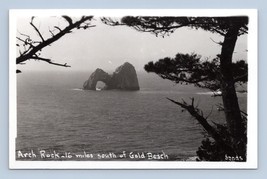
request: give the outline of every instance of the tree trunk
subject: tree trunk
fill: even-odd
[[[234,25],[229,28],[229,29],[226,35],[225,36],[222,46],[220,61],[221,77],[221,85],[222,97],[226,119],[227,124],[229,131],[229,132],[232,136],[233,141],[232,141],[234,145],[239,145],[242,140],[244,136],[245,129],[239,106],[235,88],[235,83],[233,78],[232,67],[232,58],[238,34],[240,27],[239,25]]]

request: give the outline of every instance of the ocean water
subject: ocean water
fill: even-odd
[[[224,114],[216,109],[218,104],[222,103],[220,97],[212,98],[210,92],[189,85],[187,86],[175,85],[171,82],[160,78],[154,74],[142,73],[138,74],[140,87],[140,91],[119,91],[115,90],[105,91],[87,91],[81,90],[84,81],[88,79],[90,72],[25,72],[17,75],[17,123],[16,156],[17,160],[153,160],[151,159],[159,160],[163,158],[148,158],[148,153],[158,156],[168,156],[167,160],[183,160],[196,155],[196,151],[200,145],[205,133],[197,121],[179,107],[166,99],[166,97],[179,100],[183,99],[190,102],[190,97],[194,97],[196,103],[206,116],[210,114],[208,120],[221,123],[224,123]],[[246,111],[246,94],[238,94],[240,106],[242,110]],[[26,153],[34,153],[38,157],[32,157]],[[119,157],[122,153],[126,153],[125,157]]]

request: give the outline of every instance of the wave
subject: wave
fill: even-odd
[[[74,88],[70,90],[80,91],[83,91],[83,89],[81,88]]]
[[[218,91],[214,92],[198,92],[195,94],[204,95],[211,95],[212,96],[216,95],[220,95],[223,93],[221,91]],[[246,90],[242,90],[240,91],[236,91],[236,93],[240,94],[244,94],[245,93],[246,95],[247,91]]]
[[[206,95],[221,95],[221,91],[218,91],[214,92],[198,92],[195,94]]]

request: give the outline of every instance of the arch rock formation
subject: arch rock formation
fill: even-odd
[[[111,75],[107,73],[101,69],[96,69],[90,76],[88,80],[84,82],[83,89],[86,90],[96,90],[96,85],[98,81],[101,81],[105,83],[105,85],[104,89],[108,90],[112,89],[125,90],[140,90],[140,89],[137,76],[136,71],[133,65],[127,62],[124,63],[124,64],[118,67],[112,75]]]

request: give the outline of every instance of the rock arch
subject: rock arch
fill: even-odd
[[[124,64],[118,67],[112,75],[110,75],[101,69],[97,69],[92,73],[87,81],[86,80],[83,86],[83,89],[88,90],[96,90],[96,85],[98,81],[102,81],[106,84],[105,89],[110,89],[129,90],[138,90],[140,89],[137,76],[135,69],[133,65],[127,62],[124,63]]]
[[[87,81],[86,80],[83,86],[83,89],[90,90],[96,90],[96,85],[98,81],[103,81],[101,82],[105,83],[106,87],[104,88],[108,88],[108,87],[110,83],[111,78],[110,75],[101,69],[97,68],[99,69],[97,69],[92,73]]]
[[[104,82],[100,81],[99,80],[96,84],[96,90],[101,90],[105,89],[106,85],[107,86]]]

